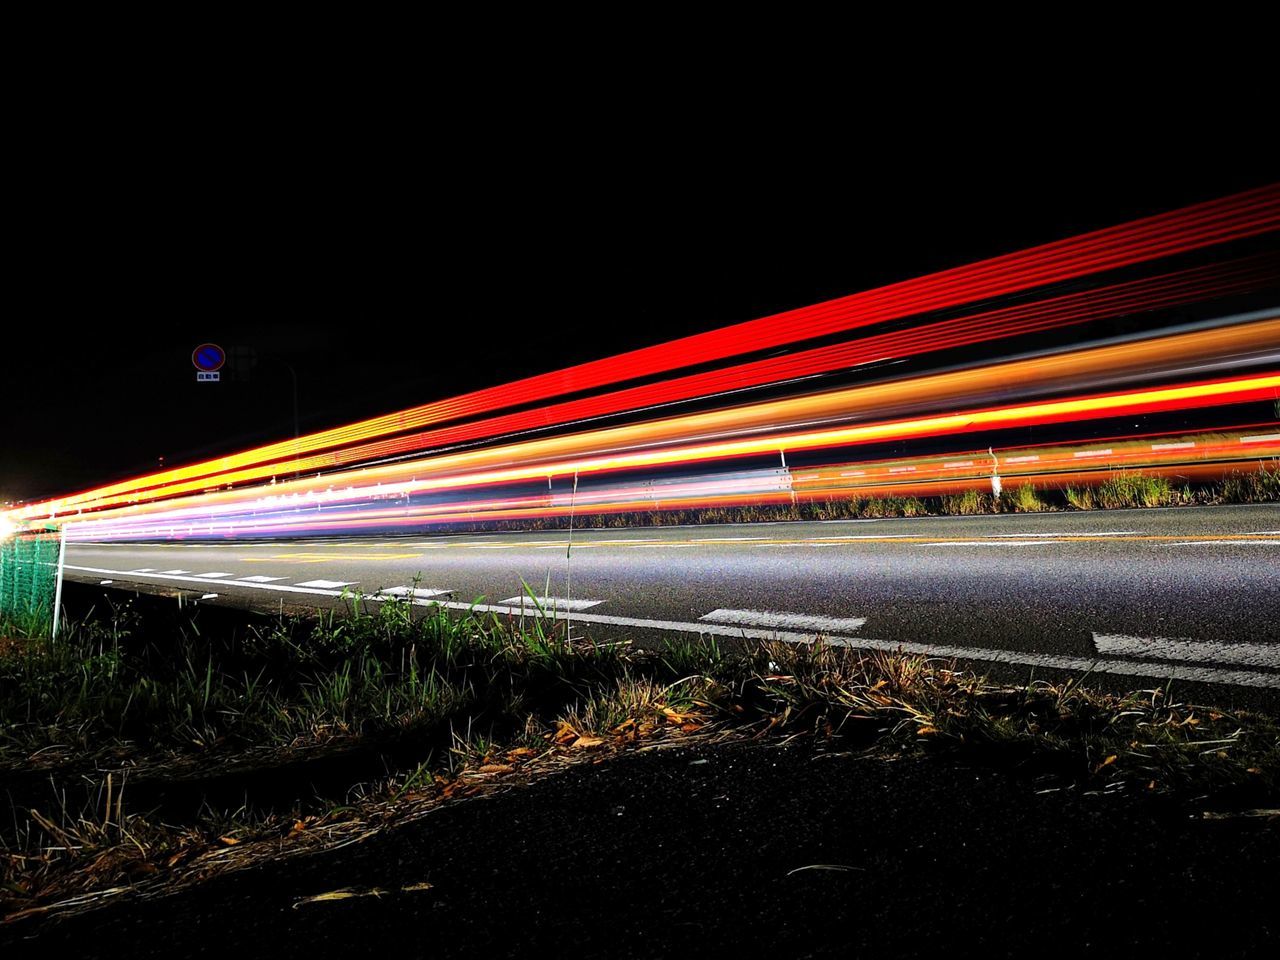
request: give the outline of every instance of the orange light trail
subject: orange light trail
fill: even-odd
[[[1280,185],[1270,185],[1229,197],[908,281],[661,344],[310,435],[73,494],[25,509],[21,516],[32,519],[76,507],[140,499],[141,492],[166,487],[165,495],[232,482],[261,478],[268,463],[277,471],[300,469],[303,458],[323,451],[379,439],[421,428],[641,378],[865,327],[873,324],[985,300],[1250,237],[1280,228]]]

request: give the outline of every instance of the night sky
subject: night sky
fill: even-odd
[[[13,264],[16,287],[0,351],[0,500],[58,494],[152,469],[292,435],[291,364],[298,376],[303,432],[883,284],[1270,182],[1275,170],[1237,162],[1180,167],[1172,158],[1089,156],[1051,166],[1031,153],[907,169],[819,154],[709,162],[671,149],[638,159],[531,151],[508,161],[392,151],[267,149],[189,138],[145,157],[132,150],[51,159],[34,179],[19,220],[21,250]],[[259,362],[247,379],[197,385],[189,354],[202,341],[255,349]]]

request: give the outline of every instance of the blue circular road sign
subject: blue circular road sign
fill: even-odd
[[[210,343],[200,344],[193,352],[192,360],[195,367],[199,370],[207,372],[214,372],[220,370],[225,363],[226,357],[225,351],[220,346]]]

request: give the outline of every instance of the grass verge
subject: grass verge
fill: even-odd
[[[687,640],[654,652],[568,641],[554,622],[425,612],[394,601],[341,616],[274,620],[213,629],[190,610],[170,621],[122,607],[73,626],[56,646],[36,637],[0,653],[0,769],[11,784],[12,823],[0,826],[0,911],[10,923],[81,908],[119,896],[161,892],[269,858],[351,843],[462,796],[503,789],[570,764],[697,739],[808,737],[881,756],[958,755],[1056,779],[1064,789],[1210,796],[1219,804],[1271,806],[1280,787],[1280,729],[1273,720],[1178,702],[1163,688],[1119,696],[1092,691],[1080,683],[1004,686],[935,659],[862,653],[827,645],[754,644],[729,647]]]

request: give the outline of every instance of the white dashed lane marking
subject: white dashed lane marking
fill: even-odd
[[[1077,672],[1098,671],[1121,675],[1178,679],[1280,689],[1280,673],[1245,669],[1228,669],[1181,663],[1166,663],[1095,656],[1085,657],[1000,649],[831,636],[826,641],[834,645],[947,658],[1039,666]],[[797,643],[814,643],[814,636],[810,633],[734,625],[719,625],[705,621],[688,622],[586,613],[575,615],[575,622],[697,635],[708,635],[767,640],[774,639]],[[528,605],[521,605],[517,596],[515,605],[472,603],[431,599],[411,601],[420,605],[435,605],[452,610],[512,614],[529,613]],[[256,588],[266,591],[342,597],[342,591],[280,584],[257,584]],[[67,569],[92,574],[124,576],[126,572],[102,568],[67,565]],[[197,577],[147,573],[148,578],[201,583]]]
[[[356,582],[347,582],[319,579],[309,581],[296,583],[298,587],[326,589],[330,590],[355,585]]]
[[[262,584],[276,582],[285,579],[284,577],[275,577],[257,575],[241,578],[236,578],[245,582]]]
[[[450,590],[419,588],[412,588],[404,586],[386,588],[378,591],[379,595],[399,597],[411,597],[415,599],[426,599],[438,596],[447,595],[454,592]]]
[[[191,572],[178,569],[173,569],[175,570],[160,571],[158,575],[165,576],[176,576],[187,575]]]
[[[745,624],[755,626],[814,630],[823,633],[848,633],[857,631],[866,622],[866,618],[841,618],[799,613],[748,610],[744,609],[718,609],[701,617],[700,620],[726,624]]]
[[[523,607],[526,611],[535,609],[539,606],[546,610],[564,610],[575,611],[589,609],[605,602],[600,600],[559,598],[560,597],[543,597],[515,596],[499,602],[505,606]]]
[[[1280,645],[1269,645],[1243,642],[1239,643],[1196,641],[1190,639],[1104,634],[1094,632],[1093,636],[1096,649],[1102,655],[1128,657],[1151,658],[1196,662],[1205,664],[1228,663],[1262,667],[1280,668]]]
[[[223,572],[212,572],[208,573],[198,574],[196,575],[207,579],[225,578],[232,577],[232,574]]]

